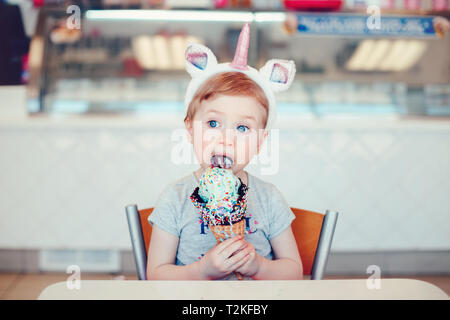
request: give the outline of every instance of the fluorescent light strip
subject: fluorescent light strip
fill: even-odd
[[[417,63],[424,53],[427,47],[426,43],[421,41],[413,40],[396,40],[393,45],[386,57],[379,65],[379,69],[385,71],[402,71],[406,70],[410,68]]]
[[[384,57],[385,57],[391,46],[391,41],[387,40],[377,40],[375,44],[375,46],[370,54],[367,58],[362,67],[362,69],[368,71],[375,70]]]
[[[187,47],[186,38],[183,36],[177,35],[170,37],[170,52],[172,59],[172,60],[171,64],[173,69],[177,69],[181,70],[184,69],[185,55],[185,48]]]
[[[212,11],[176,10],[88,10],[85,17],[89,20],[122,20],[126,21],[130,20],[151,21],[196,21],[200,22],[204,21],[219,22],[221,21],[226,22],[252,22],[254,19],[254,14],[247,12],[226,12],[222,11],[210,12]]]
[[[160,35],[156,35],[152,37],[154,53],[155,53],[155,60],[156,68],[164,70],[171,69],[171,58],[169,48],[169,38],[168,36]]]
[[[406,40],[400,39],[395,41],[390,50],[379,66],[379,69],[383,71],[391,71],[395,69],[398,62],[402,60],[407,53],[408,46],[408,42]]]
[[[356,50],[349,61],[348,61],[346,65],[347,69],[352,70],[361,70],[363,67],[368,58],[372,52],[375,46],[375,40],[364,40],[363,42],[359,44]]]
[[[286,18],[286,14],[281,12],[259,12],[254,14],[254,20],[257,22],[285,22]]]
[[[394,70],[397,71],[401,71],[410,69],[411,67],[415,65],[422,56],[424,53],[427,47],[425,43],[421,41],[411,40],[408,43],[408,47],[403,57],[398,62],[395,66]]]
[[[155,60],[156,61],[151,37],[146,35],[140,35],[142,36],[137,36],[133,38],[131,43],[132,45],[132,50],[135,57],[140,67],[149,70],[156,68]]]

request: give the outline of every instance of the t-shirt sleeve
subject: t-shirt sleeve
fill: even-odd
[[[269,232],[268,236],[269,240],[273,239],[281,233],[290,226],[295,217],[294,213],[293,213],[288,204],[282,195],[276,187],[272,186],[271,194],[269,198],[270,199],[269,204]]]
[[[180,236],[177,220],[177,212],[175,204],[176,198],[176,193],[169,185],[162,193],[159,197],[153,211],[148,218],[149,223],[153,226],[157,225],[156,226],[161,229],[165,231],[178,237]]]

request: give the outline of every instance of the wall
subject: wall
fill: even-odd
[[[29,118],[3,113],[0,117],[0,249],[107,249],[122,250],[131,248],[124,210],[125,204],[136,203],[142,208],[154,205],[159,193],[166,184],[188,174],[195,168],[195,164],[175,165],[171,159],[172,148],[180,142],[170,140],[173,130],[181,128],[182,114],[160,114],[147,118],[139,117]],[[316,119],[310,116],[281,113],[279,117],[279,169],[276,175],[261,175],[261,166],[250,165],[249,172],[277,185],[292,206],[318,211],[329,209],[340,211],[333,246],[333,251],[430,250],[450,250],[450,200],[447,193],[450,188],[450,120],[403,119],[383,116]],[[1,96],[2,109],[8,104],[9,94]]]

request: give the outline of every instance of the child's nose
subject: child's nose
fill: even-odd
[[[231,130],[228,128],[224,128],[221,132],[220,138],[218,142],[220,143],[218,144],[222,144],[225,146],[233,146],[234,142],[234,138],[233,130]]]

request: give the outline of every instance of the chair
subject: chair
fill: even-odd
[[[322,280],[327,262],[334,232],[338,216],[338,212],[327,210],[325,214],[295,208],[291,208],[296,217],[291,226],[294,234],[302,261],[304,275],[310,275],[310,280]],[[136,204],[126,206],[126,213],[138,276],[139,280],[146,280],[147,254],[151,237],[152,228],[148,220],[149,215],[153,212],[153,208],[138,210]]]

